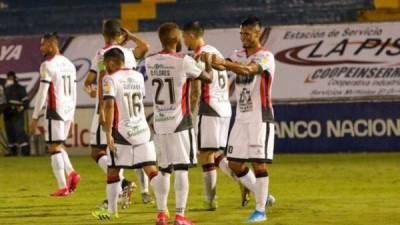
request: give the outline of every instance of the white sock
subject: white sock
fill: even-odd
[[[267,199],[268,191],[269,177],[267,176],[265,177],[260,177],[256,178],[255,189],[255,193],[256,209],[257,211],[264,212],[265,210],[265,206]]]
[[[51,163],[53,171],[54,174],[58,184],[59,189],[66,188],[66,181],[64,169],[64,162],[63,158],[62,153],[51,154]]]
[[[252,170],[249,170],[247,174],[243,176],[238,178],[241,183],[252,192],[255,193],[255,190],[256,178]]]
[[[102,169],[105,174],[107,174],[107,167],[108,169],[107,160],[107,155],[105,155],[101,156],[98,160],[97,163],[101,169]]]
[[[135,172],[139,181],[139,182],[141,189],[141,193],[148,193],[149,191],[149,181],[148,177],[144,172],[142,169],[135,169]]]
[[[218,166],[221,170],[222,172],[228,176],[232,177],[234,180],[238,181],[238,179],[236,175],[234,173],[230,168],[228,164],[228,160],[224,157],[219,163]]]
[[[176,214],[179,215],[184,216],[184,213],[187,201],[189,190],[189,188],[188,171],[184,170],[177,170],[179,171],[175,171],[175,182],[174,186],[175,190],[176,206]]]
[[[74,170],[72,164],[67,153],[63,148],[61,151],[64,163],[65,169],[65,170],[68,176],[71,172],[75,171]]]
[[[123,180],[125,179],[124,174],[123,176],[124,171],[125,170],[121,168],[119,172],[120,183],[119,181],[120,185],[119,186],[119,193],[121,193],[122,195],[123,190],[121,185]]]
[[[216,192],[217,174],[216,170],[214,169],[212,170],[203,172],[203,180],[205,191],[206,197],[208,201],[213,201],[215,198]]]
[[[163,173],[159,172],[157,176],[156,176],[151,179],[150,183],[153,188],[155,194],[157,206],[158,211],[164,213],[168,212],[167,203],[170,186],[170,174],[168,173]]]
[[[107,193],[108,207],[108,212],[112,213],[116,213],[117,211],[117,203],[120,186],[120,182],[116,182],[112,183],[108,183],[107,186],[107,190],[106,188]]]

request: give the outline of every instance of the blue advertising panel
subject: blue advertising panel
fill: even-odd
[[[373,151],[377,152],[382,151],[400,151],[400,102],[356,102],[352,103],[335,103],[313,104],[274,105],[276,124],[276,136],[275,153],[320,152],[364,152]]]

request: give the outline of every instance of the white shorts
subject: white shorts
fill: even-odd
[[[274,151],[274,142],[275,128],[273,123],[245,123],[235,122],[229,137],[227,153],[227,157],[229,161],[249,162],[268,163],[272,163]]]
[[[126,145],[116,144],[117,150],[115,154],[107,148],[108,162],[108,166],[114,168],[140,168],[151,165],[156,165],[156,154],[154,145],[155,144],[151,141],[135,146],[130,145]]]
[[[225,150],[226,148],[229,130],[230,118],[216,117],[201,115],[198,118],[198,126],[197,135],[198,147],[199,151],[208,151]]]
[[[57,143],[63,143],[68,137],[69,132],[72,121],[55,120],[51,119],[46,119],[44,125],[46,129],[45,135],[45,139],[46,143],[50,144]]]
[[[197,147],[195,142],[195,138],[193,129],[190,129],[168,134],[155,134],[154,138],[158,151],[158,164],[161,169],[174,168],[175,170],[181,168],[186,168],[189,166],[197,164],[197,159],[196,155],[197,151]]]
[[[106,135],[99,123],[99,114],[95,113],[92,121],[90,133],[90,145],[93,147],[104,149],[106,149],[107,148],[107,144]]]

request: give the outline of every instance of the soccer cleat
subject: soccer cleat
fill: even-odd
[[[274,203],[275,205],[276,200],[275,197],[270,194],[268,194],[266,203],[266,207],[271,207]]]
[[[122,209],[130,208],[129,207],[131,203],[131,200],[132,194],[136,188],[136,184],[133,182],[129,181],[125,179],[122,182],[122,195],[120,198],[121,205]]]
[[[175,215],[174,225],[194,225],[193,223],[186,218],[182,216],[179,215]]]
[[[218,205],[216,200],[210,201],[206,200],[203,202],[203,206],[205,210],[210,211],[214,211],[216,210],[218,206],[216,205]]]
[[[252,214],[248,219],[247,222],[250,223],[259,222],[267,220],[267,217],[265,212],[262,212],[255,210]]]
[[[99,209],[92,212],[92,216],[99,220],[111,220],[118,219],[119,217],[118,213],[111,213],[106,210],[108,209]]]
[[[156,224],[157,225],[168,225],[168,216],[169,218],[168,214],[164,213],[159,213],[157,217]]]
[[[143,204],[154,204],[154,201],[151,195],[147,192],[141,194],[142,196],[142,200]]]
[[[249,204],[250,198],[250,190],[245,187],[245,186],[240,183],[239,182],[239,186],[241,191],[242,203],[241,202],[242,206],[243,207],[247,206],[248,202]]]
[[[80,176],[77,172],[73,171],[68,175],[67,182],[67,186],[69,190],[69,192],[71,192],[75,191],[76,188],[78,183],[80,182]]]
[[[55,192],[50,194],[49,196],[52,197],[64,197],[69,195],[70,193],[68,189],[69,188],[63,188],[61,189],[60,189]]]

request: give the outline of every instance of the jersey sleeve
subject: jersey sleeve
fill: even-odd
[[[116,92],[115,84],[112,78],[113,77],[106,75],[103,79],[103,99],[114,98],[115,98]]]
[[[255,58],[251,61],[259,65],[261,71],[267,71],[271,74],[273,74],[275,69],[275,62],[273,54],[267,51],[262,51],[258,53],[257,53],[255,57]]]
[[[38,119],[40,115],[42,109],[45,105],[45,104],[47,97],[48,90],[51,82],[51,78],[49,69],[47,63],[43,63],[40,68],[40,82],[39,89],[36,95],[36,100],[32,116],[33,119]]]
[[[40,80],[41,82],[50,83],[51,81],[51,75],[49,67],[47,63],[43,63],[40,68]]]
[[[196,78],[200,76],[202,72],[202,67],[201,62],[197,62],[191,57],[186,55],[183,59],[183,68],[185,73],[188,78]]]

